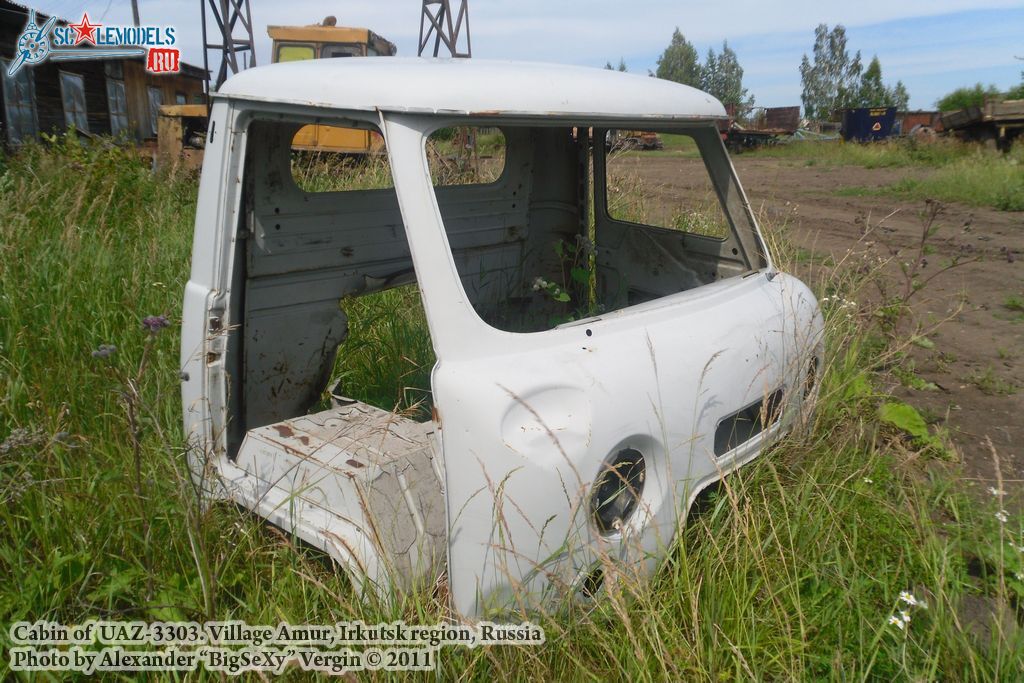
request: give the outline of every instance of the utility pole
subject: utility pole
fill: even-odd
[[[138,0],[132,0],[131,5],[132,5],[133,23],[136,27],[140,26],[140,18],[139,13]]]
[[[221,59],[219,69],[212,89],[207,79],[207,93],[219,89],[230,74],[235,74],[247,67],[256,65],[250,3],[249,0],[200,0],[204,50],[204,66],[209,80],[210,74],[210,50],[218,51]],[[212,22],[207,21],[208,11]]]
[[[450,0],[423,0],[420,29],[418,56],[422,56],[433,36],[434,40],[432,56],[438,58],[442,43],[451,57],[468,58],[472,56],[468,12],[468,0],[458,0],[459,7],[454,19]],[[460,44],[464,36],[464,47]]]

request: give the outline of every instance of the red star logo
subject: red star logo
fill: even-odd
[[[95,45],[95,35],[97,28],[103,25],[99,24],[94,25],[89,22],[88,14],[86,12],[79,24],[68,24],[68,27],[75,31],[75,45],[80,44],[83,40],[87,40]]]

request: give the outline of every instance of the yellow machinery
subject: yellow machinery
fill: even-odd
[[[306,26],[268,26],[268,33],[273,41],[272,52],[272,62],[281,62],[328,58],[340,58],[360,56],[393,56],[397,46],[366,28],[337,27],[335,17],[327,17],[322,24]],[[293,148],[297,149],[362,154],[378,151],[383,144],[379,135],[368,131],[322,125],[307,125],[300,129],[293,140]]]

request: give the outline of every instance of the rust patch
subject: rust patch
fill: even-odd
[[[438,408],[436,404],[431,407],[431,416],[432,420],[436,425],[438,429],[441,429],[441,416]]]
[[[294,436],[294,432],[291,428],[286,425],[280,424],[273,425],[273,427],[280,437],[287,438]]]
[[[308,436],[302,436],[298,437],[298,439],[302,444],[307,446],[310,444],[310,440]]]
[[[362,468],[366,466],[364,464],[354,459],[350,459],[346,460],[346,464],[352,467],[357,468]]]

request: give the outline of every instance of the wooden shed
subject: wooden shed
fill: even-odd
[[[155,74],[146,71],[144,57],[53,62],[48,60],[34,66],[25,65],[12,77],[8,75],[11,60],[15,57],[17,42],[28,20],[29,8],[6,0],[0,0],[0,67],[2,71],[3,106],[0,112],[0,123],[4,143],[9,146],[17,145],[42,133],[60,133],[72,126],[87,134],[121,136],[139,142],[157,138],[157,115],[161,105],[204,103],[205,70],[182,62],[179,73]],[[50,16],[37,12],[37,24],[42,25]],[[68,21],[58,18],[57,25],[66,25]]]

